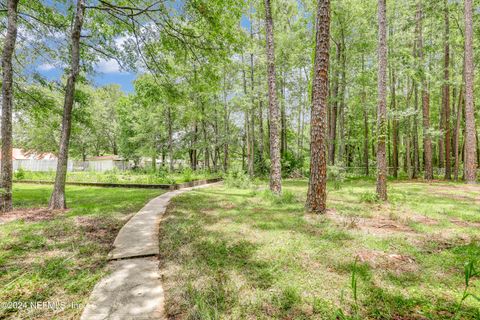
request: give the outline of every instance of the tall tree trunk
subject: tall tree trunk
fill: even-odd
[[[413,131],[412,133],[413,137],[412,141],[414,150],[413,151],[414,157],[413,161],[414,161],[412,173],[412,178],[416,178],[420,170],[420,156],[418,136],[418,87],[415,81],[413,82],[414,90],[414,110],[415,112],[413,118]]]
[[[368,111],[366,102],[367,98],[366,95],[367,95],[365,87],[365,84],[362,84],[362,103],[363,107],[364,127],[364,146],[363,151],[364,157],[365,175],[368,176],[369,174],[369,136],[368,115]],[[364,60],[364,56],[362,53],[362,73],[366,72],[365,71]]]
[[[228,171],[229,153],[229,119],[228,106],[227,97],[226,76],[226,71],[224,70],[223,92],[224,94],[223,98],[224,108],[224,138],[223,145],[224,149],[223,160],[223,168],[226,173]]]
[[[255,96],[254,73],[254,56],[253,51],[250,55],[250,71],[251,93],[251,123],[250,127],[251,131],[249,135],[251,139],[250,144],[250,148],[251,160],[249,164],[249,171],[253,177],[255,170],[254,166],[255,158],[255,102]],[[253,25],[251,22],[251,28],[250,30],[252,43],[253,41]]]
[[[205,119],[206,117],[205,109],[203,104],[201,105],[202,121],[202,131],[203,135],[204,153],[204,169],[210,170],[210,159],[209,142],[207,132],[207,124]]]
[[[244,113],[244,119],[245,143],[246,143],[245,147],[247,159],[247,172],[252,178],[254,174],[253,169],[253,164],[252,143],[250,123],[250,114],[248,106]],[[248,95],[247,88],[247,83],[246,74],[244,66],[244,58],[242,53],[242,68],[243,82],[243,86],[245,97]]]
[[[396,80],[395,71],[396,70],[392,69],[392,94],[391,92],[392,99],[391,103],[393,115],[392,120],[392,138],[393,154],[392,159],[393,171],[393,175],[396,179],[398,176],[399,157],[398,146],[398,122],[396,112]]]
[[[326,190],[327,176],[327,123],[326,119],[328,106],[328,81],[329,59],[330,19],[330,0],[318,0],[316,34],[316,42],[314,66],[314,76],[312,86],[311,136],[311,144],[310,176],[306,207],[309,210],[316,213],[325,213],[326,209],[326,200],[327,194]]]
[[[448,0],[444,0],[444,16],[445,24],[444,47],[444,73],[443,96],[443,103],[445,120],[444,125],[445,137],[444,141],[445,145],[445,179],[450,181],[451,177],[451,130],[450,107],[450,96],[449,73],[450,58],[449,37],[449,15]]]
[[[270,187],[271,191],[277,194],[281,194],[281,166],[280,157],[279,124],[279,113],[276,94],[275,56],[274,52],[273,21],[271,13],[271,7],[270,0],[265,0],[266,34],[266,45],[268,73],[269,110],[270,129],[269,127],[270,135],[270,156],[271,160],[270,181]]]
[[[406,134],[404,135],[405,143],[405,171],[410,179],[414,178],[413,177],[412,162],[412,154],[411,150],[412,146],[412,131],[411,133],[412,128],[410,116],[407,116],[405,120],[406,126]],[[411,95],[414,89],[414,83],[412,80],[412,86],[413,87],[409,88],[409,79],[407,79],[406,84],[406,110],[410,110],[410,103]]]
[[[85,6],[84,0],[77,0],[77,7],[71,35],[71,59],[70,72],[65,89],[64,110],[63,109],[62,127],[57,167],[54,188],[50,200],[49,209],[66,209],[65,189],[65,185],[68,166],[68,155],[71,130],[72,111],[73,107],[76,81],[79,73],[80,63],[80,42],[81,32],[84,20]]]
[[[259,153],[260,163],[263,163],[264,151],[264,136],[263,117],[263,99],[262,97],[259,101],[259,108],[258,112],[259,118],[258,122],[259,124]]]
[[[12,175],[13,171],[12,148],[12,124],[13,102],[13,70],[12,59],[15,49],[15,45],[17,36],[18,0],[7,0],[7,6],[8,24],[6,34],[3,45],[2,64],[3,81],[2,82],[2,104],[1,127],[1,136],[2,140],[1,153],[1,185],[2,191],[0,195],[0,212],[8,212],[13,209],[12,198]]]
[[[287,150],[287,134],[286,113],[286,88],[285,81],[286,77],[284,69],[284,67],[282,67],[281,88],[282,97],[281,102],[281,155],[283,156],[286,154]]]
[[[218,172],[218,162],[220,154],[219,135],[218,116],[217,112],[217,108],[215,108],[214,111],[214,122],[213,126],[214,134],[214,147],[213,164],[213,168],[214,172]],[[218,98],[217,96],[215,100],[219,99]]]
[[[330,165],[334,165],[335,161],[337,125],[337,119],[339,99],[339,90],[340,74],[340,70],[338,67],[335,71],[333,82],[333,93],[331,97],[333,100],[331,107],[328,127],[329,131],[329,146],[328,150],[329,160]],[[340,65],[342,54],[342,48],[341,43],[336,43],[336,60]]]
[[[376,188],[377,194],[380,200],[385,201],[387,200],[387,167],[386,158],[387,114],[387,48],[387,31],[386,8],[386,0],[378,0],[378,26],[379,30],[378,37],[378,59],[379,63],[378,72],[378,100],[377,123],[378,128],[377,165],[377,179]]]
[[[346,84],[346,50],[345,39],[344,34],[343,27],[342,25],[341,34],[342,49],[341,62],[341,66],[340,77],[341,75],[339,94],[340,94],[339,111],[339,147],[338,160],[342,163],[346,163],[344,158],[345,154],[345,143],[346,145],[345,136],[345,116],[346,108],[345,104]]]
[[[301,129],[301,125],[303,110],[303,93],[302,82],[303,78],[301,69],[299,69],[299,78],[298,82],[301,89],[299,100],[298,108],[297,129],[297,154],[295,158],[300,159],[302,151],[301,144],[301,137],[302,133]]]
[[[173,123],[171,108],[169,105],[168,110],[168,139],[169,159],[169,168],[170,172],[173,172],[174,168],[174,162],[173,164],[174,159],[173,148]]]
[[[193,134],[192,141],[191,160],[191,167],[193,171],[196,171],[197,169],[198,158],[197,155],[197,148],[198,130],[198,126],[196,121],[195,121]]]
[[[477,167],[476,158],[476,141],[475,136],[476,132],[474,102],[474,73],[473,40],[473,13],[472,0],[464,0],[465,24],[465,160],[464,164],[465,172],[465,182],[471,184],[476,182],[476,171]]]
[[[459,156],[460,132],[462,119],[463,101],[463,93],[464,91],[462,86],[460,86],[458,102],[456,116],[456,122],[454,134],[454,177],[455,181],[458,181],[459,176],[459,172],[460,154]]]
[[[439,122],[439,128],[443,134],[440,134],[438,138],[438,161],[437,165],[439,169],[444,168],[445,160],[445,153],[444,155],[445,147],[444,135],[445,121],[445,110],[443,100],[443,93],[444,89],[442,84],[441,92],[442,100],[442,102],[439,107],[439,113],[440,117]]]
[[[430,98],[427,79],[423,73],[421,82],[422,90],[422,104],[423,126],[424,161],[424,178],[427,180],[433,180],[432,150],[432,146],[430,130],[430,109],[429,111]],[[424,68],[423,37],[423,27],[422,25],[423,13],[421,1],[419,1],[417,5],[416,19],[417,29],[417,44],[419,63],[422,71]]]

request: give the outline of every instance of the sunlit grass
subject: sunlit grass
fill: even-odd
[[[65,212],[57,212],[54,216],[41,221],[35,221],[30,218],[18,219],[0,224],[0,302],[4,304],[0,311],[0,318],[31,319],[70,319],[79,317],[91,291],[96,282],[105,274],[106,255],[110,250],[117,233],[131,213],[138,211],[147,201],[163,191],[156,190],[120,189],[74,187],[67,187],[67,199],[69,210]],[[51,186],[27,185],[14,185],[14,209],[46,207],[51,191]],[[27,303],[34,302],[58,302],[67,304],[66,309],[37,308],[5,308],[15,302]],[[71,308],[71,303],[80,304],[80,308]]]
[[[161,226],[160,250],[165,282],[168,314],[193,319],[335,319],[339,310],[350,316],[355,315],[350,283],[355,258],[359,259],[358,268],[358,319],[452,319],[463,290],[463,266],[465,262],[480,259],[480,250],[478,226],[471,224],[478,220],[478,206],[473,205],[471,199],[459,199],[454,196],[439,195],[435,190],[463,189],[461,184],[395,183],[389,183],[389,204],[365,201],[365,194],[375,192],[374,181],[368,180],[345,181],[339,190],[329,189],[328,206],[330,210],[326,217],[304,213],[307,180],[284,182],[284,197],[273,198],[264,185],[243,189],[216,188],[196,190],[176,198]],[[475,319],[480,304],[472,299],[463,305],[459,319]],[[480,290],[478,286],[472,289],[479,295]]]

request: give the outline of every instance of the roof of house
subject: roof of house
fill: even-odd
[[[123,160],[120,156],[116,155],[105,155],[103,156],[96,156],[87,158],[87,160],[94,161],[101,161],[108,160],[119,161]]]
[[[18,148],[13,148],[12,151],[12,160],[42,160],[57,159],[57,156],[52,153],[46,152],[40,152],[32,150],[25,150]],[[1,153],[0,155],[0,160],[1,158]]]

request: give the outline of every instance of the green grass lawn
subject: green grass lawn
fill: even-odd
[[[67,199],[69,210],[51,213],[40,210],[19,210],[8,216],[0,216],[0,319],[8,318],[17,319],[75,319],[79,317],[91,291],[96,282],[105,274],[106,257],[119,230],[130,216],[141,208],[147,201],[163,192],[158,190],[118,189],[83,187],[67,187]],[[47,206],[52,186],[28,185],[14,185],[14,205],[16,210],[22,208],[39,208]],[[25,303],[36,302],[57,303],[57,307],[40,306],[37,310],[20,304],[20,308],[7,308],[15,302]],[[71,307],[72,302],[81,306]],[[66,308],[59,308],[62,304],[66,304]]]
[[[345,182],[337,191],[329,186],[327,215],[321,216],[304,213],[307,181],[284,181],[284,197],[274,198],[266,189],[266,185],[248,189],[233,189],[225,187],[198,189],[175,198],[161,225],[160,239],[161,265],[166,293],[166,310],[169,316],[178,319],[334,319],[342,313],[346,319],[451,319],[456,315],[460,319],[480,319],[480,303],[471,298],[466,299],[457,315],[456,311],[464,289],[464,263],[474,260],[480,270],[480,187],[451,183],[398,182],[389,184],[390,203],[378,205],[374,196],[374,181],[358,179]],[[480,296],[480,281],[477,277],[471,281],[470,292]],[[356,300],[352,286],[352,272],[356,279]]]
[[[148,173],[141,171],[131,171],[133,170],[121,171],[117,170],[109,172],[92,172],[88,171],[82,172],[67,172],[67,182],[107,183],[153,184],[170,184],[181,183],[204,179],[216,178],[220,175],[216,173],[205,171],[193,171],[188,168],[180,172],[169,173],[158,169],[155,173],[152,172]],[[55,177],[55,171],[45,172],[25,171],[21,170],[14,173],[14,178],[19,181],[23,180],[38,181],[54,181]]]

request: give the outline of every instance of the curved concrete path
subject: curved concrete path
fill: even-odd
[[[195,188],[203,188],[220,183],[214,183],[168,192],[152,200],[123,226],[114,242],[114,248],[109,254],[109,260],[113,260],[108,265],[109,275],[96,284],[80,319],[88,320],[159,319],[164,319],[164,293],[160,277],[158,257],[159,253],[159,222],[171,198],[182,193]]]

